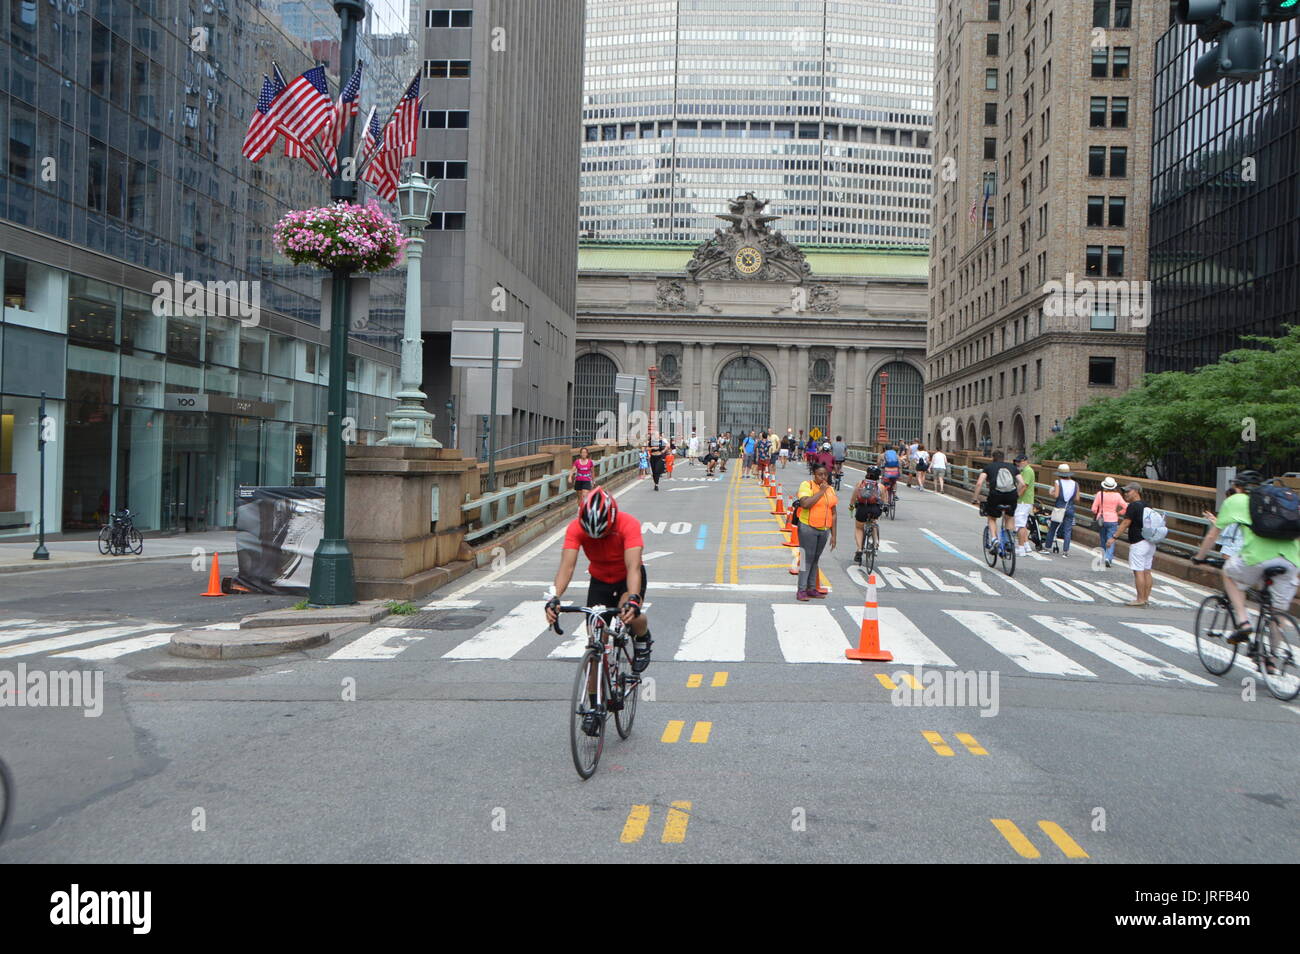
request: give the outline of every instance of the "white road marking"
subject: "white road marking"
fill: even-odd
[[[374,629],[331,654],[326,658],[331,659],[360,661],[367,660],[384,660],[394,658],[410,646],[424,639],[428,634],[419,630],[404,628],[380,626]]]
[[[12,646],[0,650],[0,658],[11,658],[20,656],[41,654],[76,646],[102,642],[106,640],[130,636],[151,630],[178,628],[178,624],[147,624],[140,625],[104,627]]]
[[[99,625],[105,621],[81,620],[65,620],[33,625],[6,625],[0,629],[0,644],[10,643],[34,637],[55,635],[65,633],[71,629]],[[12,624],[32,624],[33,620],[12,620]]]
[[[691,487],[677,487],[669,488],[667,492],[679,492],[692,491],[704,489],[702,486],[695,486]]]
[[[654,590],[665,589],[686,589],[707,592],[746,592],[755,593],[764,592],[793,594],[795,588],[792,584],[780,585],[775,584],[727,583],[707,583],[695,581],[675,582],[660,581],[656,579],[650,582],[650,588]],[[503,585],[539,588],[544,590],[552,585],[551,581],[524,580],[520,581],[505,580],[499,582]]]
[[[447,599],[435,601],[425,605],[422,609],[431,610],[467,609],[479,606],[481,601],[477,600]]]
[[[955,667],[956,663],[926,636],[896,607],[878,607],[878,613],[881,648],[893,654],[894,662],[906,665],[946,666]],[[861,606],[843,607],[860,631],[865,608]]]
[[[1096,678],[1095,674],[996,614],[980,611],[944,610],[952,617],[993,648],[1010,659],[1026,671],[1052,675],[1064,675]]]
[[[671,555],[671,551],[656,551],[642,556],[642,564],[665,556]]]
[[[536,640],[548,628],[543,614],[544,600],[522,602],[482,631],[454,648],[442,657],[446,659],[508,659]]]
[[[965,551],[955,546],[945,539],[927,528],[922,528],[922,532],[933,541],[950,552],[963,557],[969,561],[980,565],[981,561]],[[1038,602],[1047,602],[1047,599],[1013,578],[1003,575],[997,577],[1004,582],[1018,589],[1027,596]]]
[[[778,642],[787,663],[851,663],[844,653],[851,646],[826,605],[773,604],[773,612]]]
[[[92,660],[114,659],[132,653],[161,646],[171,642],[172,632],[160,632],[98,645],[55,653],[55,657],[65,657]]]
[[[1141,679],[1160,682],[1180,682],[1213,687],[1213,682],[1165,662],[1157,657],[1124,642],[1082,620],[1033,614],[1032,619],[1083,649],[1096,655],[1115,666]]]
[[[1171,625],[1142,622],[1124,622],[1123,625],[1137,630],[1169,647],[1199,657],[1193,633]],[[1207,648],[1207,653],[1224,663],[1228,662],[1231,652],[1226,643],[1218,643]],[[1232,664],[1250,674],[1256,672],[1255,666],[1246,660],[1239,651]]]
[[[1077,602],[1094,602],[1093,597],[1067,582],[1054,578],[1043,577],[1040,581],[1044,586],[1061,596]]]
[[[695,602],[686,623],[683,637],[674,659],[678,661],[744,661],[745,655],[747,605],[743,603],[725,603]]]

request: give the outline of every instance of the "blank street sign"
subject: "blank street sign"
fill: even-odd
[[[492,364],[493,338],[493,328],[500,328],[498,369],[518,368],[522,367],[525,325],[521,323],[470,321],[453,322],[450,363],[452,367],[490,368]]]

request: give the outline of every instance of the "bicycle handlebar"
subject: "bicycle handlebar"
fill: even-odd
[[[608,607],[597,610],[587,607],[574,604],[562,604],[554,608],[558,614],[569,613],[583,613],[589,616],[597,616],[604,612],[609,611]],[[560,628],[558,617],[556,621],[551,627],[557,635],[564,636],[564,631]]]

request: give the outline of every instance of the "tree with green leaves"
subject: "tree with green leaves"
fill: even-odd
[[[1086,461],[1089,469],[1124,474],[1144,474],[1147,464],[1156,464],[1168,454],[1193,452],[1223,463],[1260,458],[1300,462],[1300,325],[1288,325],[1282,337],[1241,336],[1259,346],[1228,351],[1217,362],[1190,372],[1168,372],[1146,375],[1142,384],[1121,396],[1096,399],[1081,407],[1062,432],[1034,448],[1038,459]]]

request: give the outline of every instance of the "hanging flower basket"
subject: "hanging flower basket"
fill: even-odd
[[[379,272],[396,265],[409,240],[403,236],[399,225],[382,212],[378,204],[372,201],[364,206],[343,202],[323,207],[289,212],[275,225],[274,240],[277,249],[295,264],[308,265],[329,271]]]

